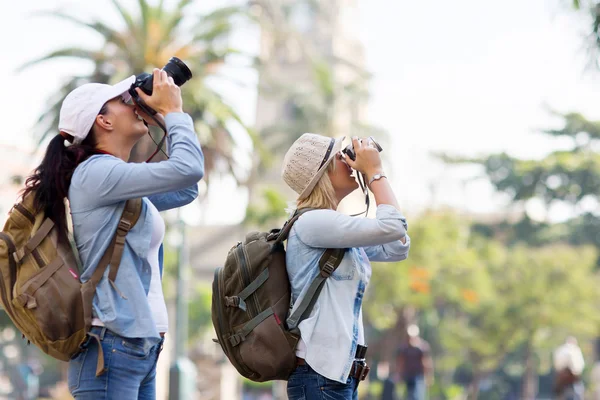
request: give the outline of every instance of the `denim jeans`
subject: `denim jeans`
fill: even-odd
[[[125,338],[115,334],[105,328],[93,327],[91,331],[100,336],[104,356],[105,372],[96,378],[96,371],[98,356],[98,342],[90,338],[82,345],[83,350],[69,361],[68,372],[68,386],[73,397],[77,400],[98,400],[107,399],[156,400],[156,389],[155,382],[157,361],[163,341],[153,345],[148,339],[140,338]]]
[[[427,397],[425,380],[423,375],[412,378],[405,378],[406,390],[406,400],[426,400]]]
[[[355,378],[348,378],[345,384],[326,378],[316,372],[307,365],[300,365],[294,371],[288,379],[287,390],[288,400],[358,400],[357,381]]]

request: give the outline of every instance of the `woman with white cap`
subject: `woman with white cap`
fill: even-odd
[[[68,386],[75,399],[156,399],[155,380],[157,359],[168,327],[167,313],[161,285],[162,265],[162,243],[165,227],[159,212],[187,204],[197,197],[197,183],[204,174],[203,156],[190,116],[183,113],[180,89],[164,71],[155,69],[153,73],[153,91],[151,97],[136,89],[143,101],[162,116],[168,132],[170,159],[154,163],[127,163],[132,148],[148,131],[137,105],[132,104],[128,90],[135,80],[133,76],[113,86],[94,83],[84,84],[68,94],[60,109],[59,134],[50,141],[43,161],[28,180],[24,196],[33,193],[38,208],[66,232],[65,198],[69,200],[75,241],[82,264],[81,282],[89,281],[116,232],[127,200],[142,198],[141,212],[136,224],[127,234],[117,275],[113,282],[108,269],[97,286],[93,300],[92,328],[82,350],[69,361]],[[65,140],[72,143],[65,147]]]
[[[364,375],[355,359],[357,346],[366,346],[362,318],[362,300],[371,275],[370,261],[400,261],[406,259],[410,245],[405,219],[400,212],[396,198],[383,170],[379,152],[366,140],[352,139],[355,161],[341,153],[343,138],[335,139],[315,134],[305,133],[293,144],[285,156],[282,175],[285,182],[298,194],[297,209],[308,208],[315,209],[303,213],[293,225],[288,238],[286,260],[292,291],[292,303],[298,307],[314,278],[320,273],[319,261],[326,248],[346,249],[340,265],[326,281],[309,316],[298,325],[301,337],[296,350],[299,364],[288,380],[287,392],[290,400],[331,398],[357,400],[357,385]],[[341,200],[359,187],[352,174],[353,170],[363,174],[377,204],[376,218],[355,218],[336,211]]]

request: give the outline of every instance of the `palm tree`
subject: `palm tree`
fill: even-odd
[[[600,68],[600,1],[596,0],[569,0],[568,2],[576,11],[582,11],[587,15],[589,23],[587,42],[587,49],[589,61],[589,65],[595,68]]]
[[[103,37],[105,43],[98,49],[71,47],[56,50],[38,59],[30,61],[25,67],[64,57],[90,61],[95,65],[91,74],[73,76],[51,97],[48,108],[40,117],[37,124],[40,142],[56,132],[60,106],[66,94],[76,87],[87,82],[109,83],[165,65],[171,56],[179,57],[189,66],[194,77],[182,87],[184,107],[193,119],[205,154],[206,182],[210,179],[210,172],[217,170],[237,176],[238,169],[231,152],[237,143],[231,131],[232,125],[238,125],[256,144],[257,136],[241,120],[238,114],[223,98],[221,94],[211,88],[207,83],[207,78],[219,78],[220,67],[225,64],[227,55],[242,53],[229,47],[227,43],[236,17],[245,15],[246,10],[244,6],[221,8],[201,17],[185,12],[192,0],[181,0],[171,9],[165,7],[162,0],[156,5],[152,5],[146,0],[138,0],[138,13],[132,13],[121,6],[119,0],[110,0],[124,24],[124,28],[120,30],[98,20],[86,21],[76,16],[56,11],[41,14],[69,22],[97,33]]]

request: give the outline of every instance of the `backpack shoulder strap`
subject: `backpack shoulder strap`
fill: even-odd
[[[118,225],[116,234],[115,234],[112,252],[110,259],[110,267],[109,280],[114,283],[121,261],[125,243],[125,238],[129,231],[137,222],[141,213],[142,203],[141,197],[136,199],[131,199],[127,201],[122,215]]]
[[[321,257],[319,263],[320,273],[315,277],[297,308],[286,320],[289,331],[296,331],[300,322],[306,318],[310,314],[326,280],[339,266],[347,249],[327,249]]]
[[[287,239],[293,225],[303,213],[317,209],[313,208],[302,208],[295,211],[291,218],[287,220],[283,226],[279,231],[275,230],[276,234],[278,235],[277,242],[281,243]]]
[[[91,289],[88,296],[83,296],[84,307],[83,305],[86,326],[90,326],[92,318],[92,302],[95,289],[102,278],[108,266],[111,265],[109,278],[114,287],[114,282],[120,264],[125,242],[125,238],[130,229],[137,223],[141,212],[142,204],[142,198],[132,199],[127,201],[119,222],[118,228],[112,240],[98,264],[90,280]]]

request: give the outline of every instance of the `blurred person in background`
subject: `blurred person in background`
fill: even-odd
[[[314,279],[320,273],[319,260],[327,248],[346,249],[339,266],[326,281],[309,316],[298,325],[301,335],[296,349],[297,367],[288,379],[287,393],[290,400],[337,399],[358,400],[357,386],[362,376],[362,361],[355,359],[357,345],[366,346],[362,316],[362,300],[371,275],[371,261],[399,261],[407,258],[410,245],[406,224],[391,186],[384,174],[379,151],[366,139],[353,138],[355,161],[342,152],[342,138],[337,139],[315,134],[306,133],[296,140],[284,157],[282,176],[287,185],[299,195],[294,208],[313,208],[302,215],[294,224],[288,237],[286,259],[292,294],[292,302],[297,308]],[[359,187],[354,172],[364,174],[367,185],[375,197],[377,209],[375,218],[356,218],[337,211],[338,203]]]
[[[583,400],[585,390],[581,377],[585,364],[582,352],[575,337],[569,336],[564,343],[555,350],[553,357],[553,362],[555,370],[554,391],[556,400]]]
[[[403,382],[405,386],[407,400],[423,400],[427,399],[427,387],[433,384],[433,363],[429,344],[419,336],[420,332],[419,327],[413,324],[407,328],[408,341],[398,349],[396,355],[396,373],[399,381]]]

